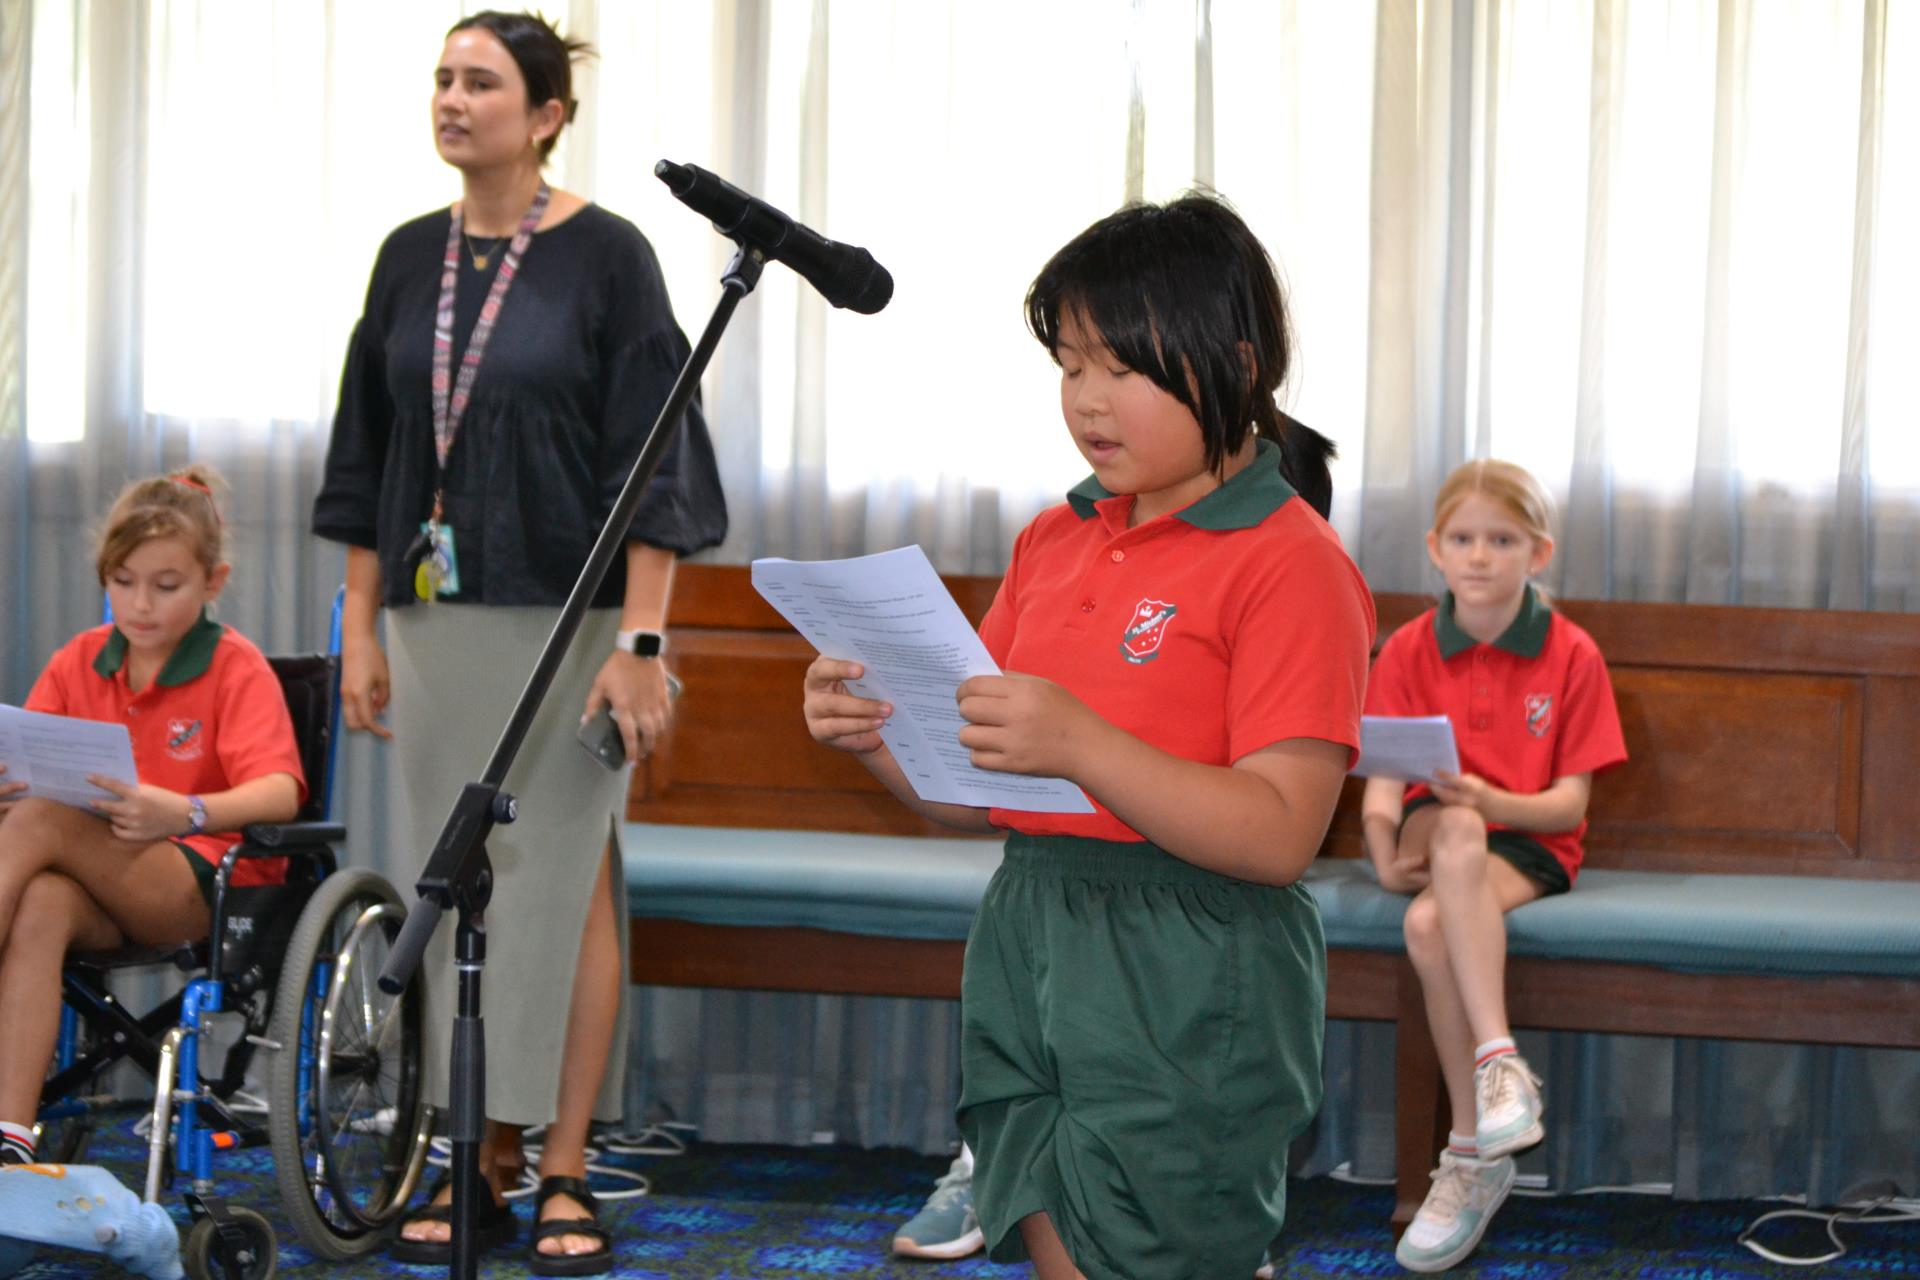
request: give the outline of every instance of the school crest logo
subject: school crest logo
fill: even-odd
[[[204,740],[202,720],[170,719],[167,724],[167,753],[174,759],[184,761],[198,759],[204,754]]]
[[[1168,602],[1148,598],[1138,602],[1120,642],[1120,651],[1127,662],[1135,664],[1143,664],[1156,658],[1170,622],[1177,615],[1177,606]]]
[[[1525,696],[1524,703],[1528,730],[1534,737],[1544,737],[1550,729],[1551,723],[1553,698],[1551,694],[1531,694]]]

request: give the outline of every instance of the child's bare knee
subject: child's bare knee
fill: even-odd
[[[1478,811],[1467,807],[1450,805],[1444,808],[1436,821],[1429,848],[1429,857],[1436,874],[1441,874],[1483,861],[1487,853],[1487,824]]]
[[[42,872],[33,876],[23,890],[5,946],[9,956],[18,948],[23,951],[41,951],[52,948],[65,949],[73,937],[74,924],[73,882],[55,873]]]
[[[1464,805],[1444,805],[1436,819],[1435,838],[1454,840],[1464,839],[1484,843],[1487,827],[1484,817],[1478,810]]]
[[[1421,894],[1409,905],[1403,920],[1403,935],[1411,958],[1417,961],[1434,955],[1445,955],[1444,937],[1437,904],[1430,894]]]
[[[15,802],[0,826],[0,860],[31,856],[57,840],[71,810],[55,801],[31,797]]]

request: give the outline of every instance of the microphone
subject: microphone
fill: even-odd
[[[653,170],[677,199],[711,220],[720,233],[762,251],[767,257],[782,261],[813,285],[832,306],[866,314],[876,313],[888,303],[893,293],[893,278],[865,249],[829,240],[770,205],[696,165],[681,165],[662,159]]]

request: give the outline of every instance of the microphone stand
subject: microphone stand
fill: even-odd
[[[518,801],[500,789],[588,607],[623,544],[642,497],[736,307],[758,285],[768,249],[737,233],[738,249],[721,279],[723,292],[706,327],[685,363],[577,580],[479,780],[466,785],[454,805],[415,888],[420,898],[410,911],[379,976],[379,987],[390,996],[404,992],[445,910],[456,908],[457,1011],[451,1036],[449,1130],[452,1147],[451,1277],[475,1280],[478,1258],[475,1246],[481,1195],[489,1195],[477,1164],[485,1122],[485,1069],[481,985],[485,956],[485,913],[494,879],[485,843],[494,826],[515,821]]]

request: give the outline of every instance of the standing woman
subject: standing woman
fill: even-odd
[[[477,777],[688,352],[650,245],[631,223],[543,180],[543,165],[572,113],[571,60],[588,51],[537,17],[485,11],[451,28],[436,71],[431,116],[439,155],[462,174],[461,202],[399,226],[382,245],[349,349],[314,531],[348,546],[342,697],[346,723],[395,742],[414,856],[425,859],[461,786]],[[536,1229],[526,1262],[536,1274],[591,1275],[611,1269],[612,1252],[585,1184],[585,1143],[592,1120],[619,1118],[628,1007],[624,968],[627,917],[614,833],[627,775],[602,769],[571,740],[582,715],[609,704],[632,760],[649,750],[671,715],[662,638],[675,558],[716,544],[727,522],[710,440],[697,405],[689,409],[629,531],[625,559],[600,588],[506,782],[522,814],[488,841],[494,872],[484,1009],[488,1030],[488,1130],[480,1161],[495,1198],[481,1214],[486,1248],[512,1241],[515,1220],[502,1196],[523,1169],[520,1129],[545,1123]],[[422,970],[428,979],[428,1099],[445,1106],[452,997],[450,930],[441,930]],[[440,1265],[450,1259],[446,1180],[402,1227],[395,1256]],[[391,666],[375,632],[380,607],[387,607]]]

